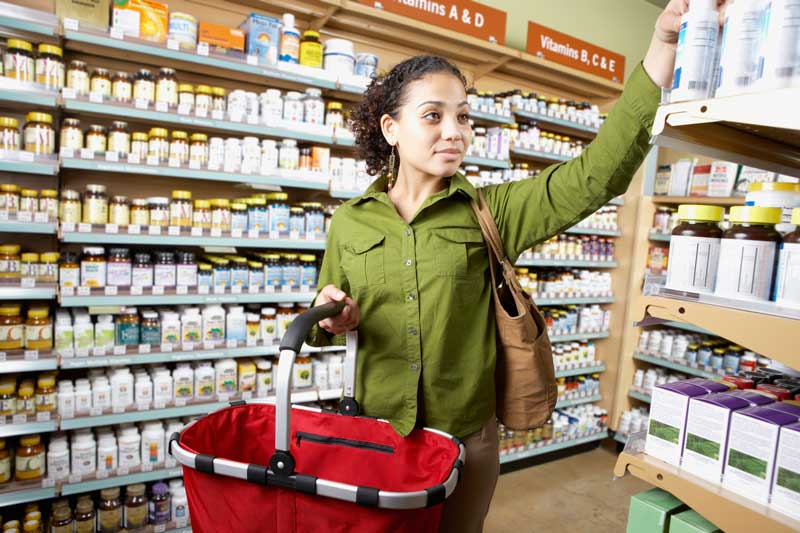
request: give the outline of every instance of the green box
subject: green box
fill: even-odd
[[[673,515],[670,521],[669,533],[723,533],[720,529],[693,510],[689,510]]]
[[[631,497],[627,529],[627,533],[670,533],[670,517],[687,509],[686,505],[671,494],[658,488],[654,488]]]

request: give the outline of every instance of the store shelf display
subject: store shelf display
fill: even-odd
[[[550,441],[543,441],[540,446],[538,442],[535,447],[524,449],[520,451],[506,451],[504,454],[501,450],[500,464],[506,464],[568,448],[599,441],[608,438],[608,431],[602,431],[592,432],[576,438],[570,438],[556,442]]]

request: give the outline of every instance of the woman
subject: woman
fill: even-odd
[[[366,160],[370,174],[381,174],[365,194],[340,206],[334,214],[319,278],[320,291],[314,305],[345,300],[346,306],[338,316],[320,322],[307,340],[316,346],[342,341],[341,334],[358,326],[360,341],[356,391],[365,414],[388,419],[399,433],[406,436],[416,425],[436,428],[463,438],[468,458],[456,491],[445,503],[442,531],[481,531],[499,473],[498,446],[494,399],[495,325],[490,298],[487,249],[469,202],[477,199],[475,190],[458,171],[472,137],[464,78],[457,68],[441,58],[420,55],[397,65],[385,76],[373,82],[351,118],[360,156]],[[482,189],[502,237],[507,256],[513,261],[525,250],[568,228],[625,191],[648,150],[649,133],[661,92],[671,81],[680,18],[689,0],[672,0],[657,21],[650,48],[594,142],[575,160],[546,169],[539,177]]]

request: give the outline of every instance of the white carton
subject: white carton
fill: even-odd
[[[800,423],[795,423],[781,428],[774,474],[771,501],[771,506],[777,510],[800,520]]]

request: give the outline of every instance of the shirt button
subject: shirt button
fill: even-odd
[[[410,366],[410,369],[415,372],[418,370],[418,365],[416,363],[412,363]]]
[[[409,293],[408,296],[409,301],[414,301],[415,299],[415,294],[413,293]]]
[[[411,259],[407,259],[405,263],[407,267],[408,266],[412,266],[412,261]]]
[[[409,236],[411,236],[412,232],[411,228],[406,230],[406,235]]]
[[[417,329],[415,328],[410,328],[409,333],[412,335],[417,335]]]

